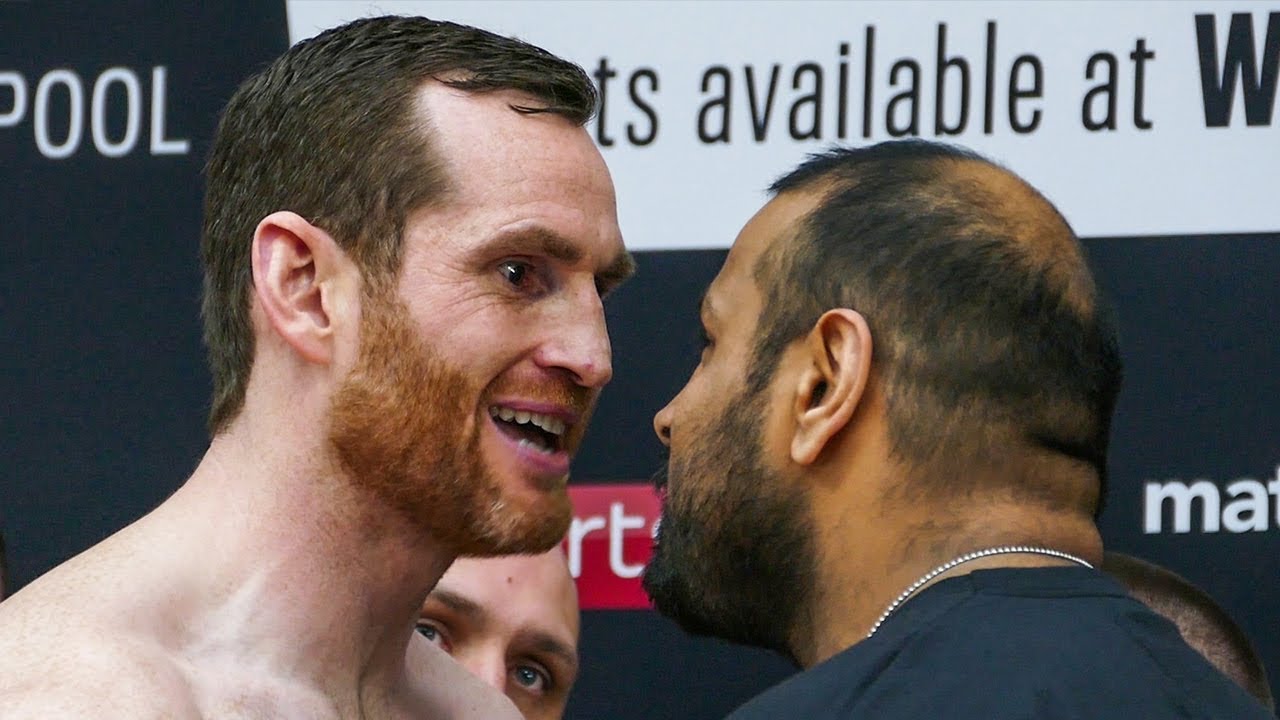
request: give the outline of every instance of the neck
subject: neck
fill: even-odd
[[[936,507],[891,511],[883,506],[862,514],[856,523],[819,521],[817,526],[842,529],[823,534],[819,542],[819,578],[808,630],[794,642],[793,655],[804,668],[811,667],[866,638],[884,611],[905,591],[933,569],[975,551],[1005,546],[1030,546],[1064,552],[1096,565],[1101,561],[1101,539],[1091,519],[1072,513],[1057,514],[1010,503],[988,502],[980,508]],[[1074,564],[1069,560],[1033,553],[1007,553],[971,560],[939,574],[913,592],[912,599],[934,582],[984,569],[1007,567],[1035,567]],[[899,605],[899,609],[912,601],[908,597]],[[856,533],[843,530],[858,527]]]
[[[192,477],[174,496],[144,521],[171,528],[177,576],[188,580],[173,609],[187,651],[210,659],[251,657],[344,703],[357,703],[371,691],[388,693],[404,674],[405,651],[422,601],[454,558],[452,552],[433,543],[407,521],[384,508],[320,458],[329,457],[322,444],[284,449],[259,439],[289,436],[234,428],[216,439]]]

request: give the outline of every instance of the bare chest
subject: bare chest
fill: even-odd
[[[213,668],[205,667],[188,675],[195,704],[202,718],[233,720],[343,720],[362,717],[362,713],[345,714],[337,702],[315,688],[293,681],[249,669]]]
[[[214,670],[206,666],[191,683],[200,716],[209,720],[496,720],[519,717],[507,712],[505,699],[481,687],[471,694],[453,686],[409,687],[403,693],[355,689],[345,698],[333,697],[310,685],[246,668]]]

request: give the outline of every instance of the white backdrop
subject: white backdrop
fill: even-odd
[[[903,69],[891,84],[891,67],[902,59],[918,64],[918,133],[934,138],[939,24],[947,26],[943,59],[961,57],[969,65],[970,105],[966,129],[946,139],[972,147],[1012,167],[1057,203],[1083,237],[1271,231],[1280,227],[1275,175],[1280,163],[1280,116],[1267,125],[1247,126],[1238,80],[1228,127],[1206,128],[1195,15],[1213,13],[1216,32],[1215,82],[1219,83],[1231,13],[1251,12],[1256,58],[1275,65],[1277,58],[1261,58],[1268,12],[1280,10],[1277,2],[742,2],[486,2],[290,0],[287,13],[293,42],[355,17],[381,13],[422,14],[519,36],[596,71],[604,57],[617,76],[607,81],[604,134],[614,145],[603,148],[617,183],[622,226],[631,249],[727,248],[740,225],[761,205],[769,181],[838,136],[838,106],[845,106],[845,139],[856,144],[887,139],[886,112],[892,97],[910,87],[912,70]],[[1088,60],[1102,51],[1115,57],[1115,130],[1089,131],[1081,118],[1088,91],[1108,82],[1108,61],[1097,60],[1092,79],[1085,78]],[[1008,104],[1011,67],[1021,55],[1033,55],[1041,67],[1039,96],[1018,99],[1017,121],[1025,126],[1040,112],[1036,129],[1021,134],[1011,127]],[[704,74],[715,65],[728,70],[729,142],[708,144],[699,139],[699,110],[725,96],[723,77],[714,73],[704,88]],[[816,71],[796,69],[809,62],[821,69],[820,138],[794,139],[789,131],[793,103],[801,136],[813,125]],[[944,122],[953,128],[960,119],[961,71],[945,71]],[[863,137],[868,27],[873,29],[870,137]],[[984,129],[989,21],[995,25],[991,91],[991,133]],[[750,65],[756,121],[763,123],[774,64],[778,65],[772,112],[757,142],[746,68]],[[704,133],[721,135],[723,104],[706,111]],[[1034,90],[1034,67],[1024,59],[1016,83],[1028,93]],[[1109,100],[1102,92],[1093,94],[1092,118],[1104,120]],[[652,72],[635,79],[635,96],[656,116],[658,128],[631,95],[632,75],[641,69]],[[898,128],[908,124],[910,101],[895,105]],[[1141,112],[1134,107],[1139,63],[1144,81]],[[844,103],[840,103],[841,65],[846,65]],[[1135,61],[1138,40],[1150,57]]]

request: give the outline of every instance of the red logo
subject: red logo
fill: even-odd
[[[568,489],[574,508],[574,518],[564,544],[570,570],[576,580],[581,609],[649,609],[651,605],[641,586],[641,574],[652,553],[653,539],[660,516],[661,501],[650,483],[629,483],[602,485],[571,485]]]

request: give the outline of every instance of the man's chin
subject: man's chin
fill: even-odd
[[[697,614],[693,606],[687,575],[679,565],[679,548],[672,547],[675,542],[670,536],[674,523],[664,513],[662,526],[659,531],[652,555],[644,570],[641,580],[642,587],[656,610],[690,632],[685,620]],[[667,533],[668,537],[664,539],[662,533]]]
[[[537,554],[553,549],[566,535],[572,521],[572,505],[563,482],[557,487],[543,491],[532,491],[522,487],[519,492],[502,494],[487,511],[486,516],[479,519],[480,526],[470,542],[460,548],[459,555],[483,557],[516,554]]]
[[[716,629],[711,626],[707,619],[708,614],[698,601],[692,587],[688,583],[688,578],[679,575],[677,571],[664,565],[655,566],[652,559],[643,576],[642,586],[656,611],[675,623],[685,632],[699,636],[718,636]]]

